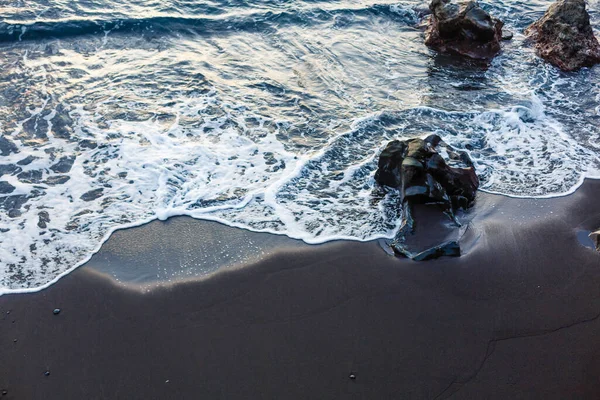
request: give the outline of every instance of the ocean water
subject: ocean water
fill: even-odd
[[[521,32],[542,14],[552,1],[484,1],[481,5],[505,22],[515,39],[504,43],[503,51],[489,66],[437,54],[423,45],[423,31],[420,27],[427,1],[340,1],[149,0],[1,0],[0,15],[0,293],[38,290],[85,262],[115,230],[181,214],[253,230],[287,235],[314,244],[342,238],[361,241],[392,237],[398,227],[397,193],[383,193],[374,184],[377,156],[389,140],[439,134],[450,144],[471,154],[485,191],[520,197],[552,197],[571,193],[586,178],[600,178],[600,67],[565,74],[539,60]],[[600,26],[599,1],[588,2],[595,30]]]

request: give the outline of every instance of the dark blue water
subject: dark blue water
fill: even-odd
[[[600,177],[600,67],[565,74],[539,60],[521,32],[544,12],[551,1],[498,1],[481,3],[516,35],[489,66],[437,54],[424,46],[421,23],[427,3],[419,1],[160,1],[3,1],[0,12],[0,286],[8,291],[40,288],[88,259],[114,229],[181,214],[254,230],[284,234],[313,243],[337,239],[367,240],[394,236],[398,218],[395,194],[382,195],[373,182],[377,154],[389,140],[439,133],[451,145],[470,152],[485,190],[513,196],[550,197],[572,192],[585,177]],[[598,0],[589,3],[594,27],[598,28]]]

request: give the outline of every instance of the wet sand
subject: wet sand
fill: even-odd
[[[285,247],[254,262],[223,269],[200,278],[149,287],[118,282],[93,264],[111,258],[110,250],[104,247],[95,259],[40,293],[0,296],[0,388],[8,399],[396,399],[600,399],[600,254],[580,244],[581,233],[600,228],[600,181],[589,181],[569,197],[545,200],[527,200],[480,194],[468,234],[463,239],[464,257],[419,263],[387,256],[377,243],[334,243],[318,246]],[[144,245],[147,259],[161,246]],[[205,231],[205,222],[195,221],[199,232]],[[122,233],[137,238],[135,228]]]

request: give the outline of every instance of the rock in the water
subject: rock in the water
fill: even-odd
[[[457,209],[467,209],[474,203],[479,182],[472,162],[466,153],[456,151],[446,144],[435,134],[423,139],[414,139],[390,142],[380,155],[379,167],[374,178],[379,184],[400,190],[403,212],[403,221],[397,240],[391,245],[395,252],[416,260],[423,260],[445,256],[460,256],[460,248],[457,243],[449,242],[414,255],[402,245],[405,233],[414,231],[414,222],[411,209],[413,204],[439,204],[445,213],[460,226],[455,216]],[[447,155],[446,161],[441,154]]]
[[[56,315],[60,314],[61,310],[58,308],[57,308],[53,310],[53,314]]]
[[[450,0],[433,0],[430,5],[431,15],[426,33],[425,44],[441,52],[448,52],[470,57],[476,59],[491,59],[500,51],[501,46],[503,22],[491,16],[480,7],[477,1],[463,1],[454,3]]]
[[[379,168],[375,176],[376,181],[380,184],[401,190],[403,202],[410,201],[420,203],[436,203],[444,205],[445,210],[452,215],[459,208],[465,209],[471,206],[475,199],[477,189],[479,185],[479,180],[475,172],[472,162],[466,153],[455,151],[443,142],[439,136],[433,134],[425,139],[412,139],[404,141],[391,141],[380,155]],[[446,161],[437,151],[444,149],[450,158]]]
[[[525,33],[533,39],[538,56],[550,63],[565,71],[573,71],[583,67],[589,67],[600,62],[600,45],[593,32],[586,6],[585,0],[559,0],[550,6],[550,7],[542,18],[528,27]]]

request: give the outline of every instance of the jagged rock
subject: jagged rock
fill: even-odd
[[[559,0],[550,6],[542,18],[527,28],[525,32],[535,43],[536,52],[541,58],[565,71],[573,71],[583,67],[589,67],[600,62],[600,45],[593,32],[584,0]]]
[[[425,44],[441,52],[454,53],[476,59],[491,59],[500,51],[501,46],[503,22],[491,16],[480,7],[477,1],[463,1],[454,3],[450,0],[433,0],[430,5],[431,14],[426,32]]]
[[[438,135],[432,135],[424,139],[412,139],[404,141],[391,141],[380,155],[379,166],[375,178],[378,183],[401,190],[403,202],[409,201],[421,203],[436,203],[444,205],[445,210],[453,216],[455,211],[460,208],[466,209],[473,203],[479,183],[472,162],[466,153],[455,151],[442,141]],[[437,151],[444,150],[449,156],[447,162]]]
[[[472,162],[466,153],[456,151],[445,143],[435,134],[423,139],[414,139],[390,142],[380,155],[379,167],[374,178],[379,184],[400,190],[403,213],[402,225],[396,240],[391,246],[395,252],[416,260],[423,260],[445,256],[460,256],[460,248],[456,242],[449,242],[415,254],[402,245],[406,233],[413,232],[414,222],[411,209],[414,204],[438,204],[447,215],[460,226],[455,214],[458,209],[467,209],[474,203],[479,182]],[[444,159],[440,154],[447,154],[448,160]]]

